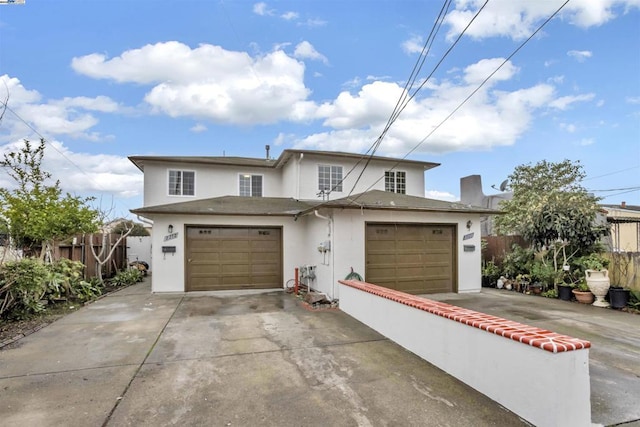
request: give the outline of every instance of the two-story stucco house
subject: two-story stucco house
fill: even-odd
[[[339,298],[336,283],[353,270],[364,276],[368,282],[416,294],[479,291],[481,284],[480,218],[493,210],[425,198],[425,171],[440,165],[435,163],[373,156],[362,174],[366,161],[361,154],[287,149],[277,158],[131,156],[130,160],[144,173],[144,206],[131,212],[153,221],[153,260],[152,291],[157,292],[174,292],[255,288],[282,288],[293,278],[295,267],[315,266],[311,287],[331,298]]]

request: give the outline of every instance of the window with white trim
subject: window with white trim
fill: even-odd
[[[263,193],[263,175],[240,174],[239,177],[239,195],[246,197],[262,197]]]
[[[393,192],[402,194],[406,194],[406,172],[402,171],[385,171],[385,191],[389,192]]]
[[[338,192],[342,192],[343,186],[342,188],[343,170],[342,166],[326,165],[318,165],[318,188],[321,192],[328,193],[334,191]]]
[[[195,196],[195,171],[169,170],[168,183],[168,195],[187,196]]]

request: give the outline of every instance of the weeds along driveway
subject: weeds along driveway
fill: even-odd
[[[453,426],[524,425],[519,418],[490,400],[381,336],[338,310],[320,312],[306,310],[295,297],[278,291],[262,293],[235,292],[198,295],[151,295],[148,284],[139,284],[101,299],[0,351],[0,424],[27,426],[67,425],[71,426],[128,425],[318,426],[447,425]]]

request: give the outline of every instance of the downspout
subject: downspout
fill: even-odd
[[[297,167],[296,188],[296,199],[300,199],[300,177],[301,163],[304,157],[304,153],[300,153],[299,157],[297,161]]]
[[[319,218],[327,221],[327,233],[330,243],[331,247],[330,251],[331,263],[331,298],[335,300],[335,260],[334,251],[335,247],[331,230],[333,221],[333,217],[324,216],[319,213],[318,210],[314,210],[314,215]]]

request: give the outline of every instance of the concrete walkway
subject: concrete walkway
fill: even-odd
[[[140,284],[101,299],[0,351],[0,424],[20,426],[162,426],[169,425],[192,426],[514,426],[526,424],[515,415],[339,311],[309,311],[293,296],[280,291],[261,293],[222,293],[199,295],[151,295],[148,284]]]
[[[485,289],[479,294],[447,294],[429,295],[425,297],[550,330],[556,332],[591,341],[590,362],[592,422],[597,424],[610,425],[640,426],[640,316],[611,309],[598,308],[593,306],[528,295],[498,289]]]

